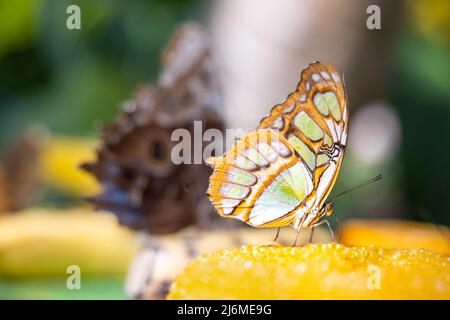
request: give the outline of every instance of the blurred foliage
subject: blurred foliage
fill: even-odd
[[[21,280],[0,280],[0,299],[56,299],[60,300],[97,299],[113,300],[120,299],[127,299],[123,287],[123,277],[107,277],[87,278],[83,280],[82,290],[67,290],[66,285],[66,277],[56,278],[41,278]]]
[[[20,0],[16,1],[4,1],[0,2],[0,39],[2,40],[0,43],[0,58],[12,51],[27,46],[27,44],[33,41],[35,31],[33,27],[33,15],[38,3],[38,0]]]
[[[93,134],[99,121],[109,121],[117,112],[121,101],[129,98],[136,84],[149,81],[155,76],[159,66],[159,53],[162,46],[181,21],[188,19],[200,19],[203,11],[199,1],[104,1],[73,1],[39,0],[31,1],[1,1],[0,8],[0,117],[2,122],[0,128],[0,146],[5,144],[30,122],[42,122],[55,132],[70,134]],[[66,7],[71,4],[78,4],[81,9],[82,30],[67,30],[66,25]]]
[[[448,131],[448,119],[450,119],[450,24],[450,2],[446,0],[406,0],[405,5],[405,18],[400,20],[398,31],[394,38],[394,45],[391,51],[392,59],[388,83],[389,92],[385,99],[394,106],[400,118],[402,129],[402,141],[399,155],[395,155],[390,161],[370,166],[359,163],[347,153],[343,166],[342,173],[334,190],[345,190],[380,172],[384,175],[383,180],[377,184],[358,191],[353,196],[340,198],[337,202],[335,211],[342,216],[363,217],[365,211],[380,216],[416,219],[436,224],[450,225],[450,207],[447,201],[450,197],[450,170],[446,169],[450,161],[450,149],[444,147],[450,135]],[[384,208],[380,203],[387,204]]]
[[[397,63],[394,69],[391,83],[392,89],[392,102],[397,106],[402,122],[403,135],[401,161],[404,167],[403,186],[408,205],[407,210],[412,217],[433,223],[450,224],[450,208],[446,202],[450,197],[450,170],[446,169],[450,161],[450,149],[443,147],[450,136],[448,132],[448,119],[450,119],[450,75],[449,68],[450,64],[449,45],[432,41],[433,37],[423,38],[406,30],[399,41],[395,54]]]

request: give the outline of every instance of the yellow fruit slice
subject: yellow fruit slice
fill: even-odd
[[[448,227],[411,221],[397,220],[351,220],[345,223],[341,239],[341,243],[352,246],[364,246],[373,245],[388,248],[423,248],[435,251],[448,256],[450,255],[450,231]]]
[[[450,262],[448,258],[436,253],[421,249],[407,249],[393,250],[371,247],[348,247],[334,243],[310,245],[303,247],[268,247],[246,246],[238,249],[221,251],[204,255],[196,259],[180,274],[170,290],[168,299],[450,299]]]
[[[87,208],[59,209],[35,208],[0,217],[0,277],[67,276],[66,272],[69,265],[75,265],[80,267],[82,275],[124,275],[131,259],[137,251],[139,245],[134,233],[123,227],[119,226],[115,217],[110,214],[96,213]]]
[[[71,137],[60,137],[51,137],[48,142],[43,148],[40,159],[40,164],[42,175],[44,182],[55,188],[77,196],[90,196],[99,192],[100,188],[94,177],[80,168],[80,165],[84,162],[88,162],[95,159],[95,148],[98,143],[94,139]]]
[[[273,229],[262,229],[245,227],[225,230],[207,230],[195,228],[188,228],[174,234],[157,236],[152,236],[151,245],[147,245],[135,256],[128,272],[126,289],[129,296],[147,299],[164,299],[168,292],[168,287],[183,270],[190,261],[201,254],[226,249],[237,248],[243,245],[257,244],[288,245],[292,244],[297,234],[295,228],[286,228],[280,231],[276,244],[271,241],[274,237],[275,233]],[[314,234],[313,241],[331,242],[329,231],[318,227]],[[307,231],[299,235],[298,244],[306,243],[311,235]]]

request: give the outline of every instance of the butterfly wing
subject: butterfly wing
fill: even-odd
[[[308,214],[314,209],[320,209],[332,189],[341,165],[347,138],[348,120],[348,112],[344,84],[337,70],[332,66],[316,62],[309,65],[303,72],[296,91],[290,94],[284,102],[273,107],[269,116],[262,120],[257,130],[249,133],[236,143],[224,156],[209,159],[215,170],[210,179],[209,196],[220,215],[239,219],[253,226],[264,227],[283,226],[296,221],[295,226],[308,226],[317,220],[320,216]]]
[[[267,227],[288,225],[295,218],[293,212],[313,190],[312,175],[304,161],[299,161],[298,154],[285,138],[273,130],[267,129],[261,129],[256,131],[251,131],[243,137],[222,157],[209,158],[207,162],[214,167],[214,171],[210,178],[210,185],[208,191],[209,197],[221,216],[236,218],[256,227]]]
[[[296,91],[290,94],[284,102],[273,107],[269,116],[263,119],[258,128],[271,128],[277,130],[295,149],[306,163],[309,171],[313,177],[314,189],[308,200],[309,205],[305,207],[306,212],[310,207],[321,208],[335,183],[342,161],[347,138],[348,122],[348,111],[344,83],[338,72],[332,65],[316,62],[307,66],[302,73],[301,78]]]
[[[206,31],[195,23],[188,23],[181,26],[174,35],[162,54],[162,67],[157,84],[140,86],[133,98],[125,103],[123,110],[112,124],[102,127],[102,143],[97,152],[96,162],[84,163],[83,168],[99,180],[103,187],[102,192],[91,199],[96,208],[113,212],[118,216],[120,223],[138,229],[143,229],[157,234],[174,232],[190,224],[206,227],[211,223],[210,216],[211,207],[201,197],[202,191],[206,188],[209,171],[205,166],[183,164],[175,165],[170,157],[176,143],[170,138],[176,129],[182,129],[194,134],[194,120],[202,120],[202,130],[213,129],[223,130],[224,125],[221,114],[222,102],[214,59]]]

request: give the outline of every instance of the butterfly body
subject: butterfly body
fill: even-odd
[[[221,216],[239,219],[254,227],[279,227],[291,224],[297,229],[313,226],[324,216],[332,213],[332,204],[325,202],[336,180],[342,161],[347,138],[348,122],[348,111],[344,85],[338,72],[333,66],[315,62],[306,67],[295,92],[291,93],[284,102],[273,107],[270,114],[261,121],[257,129],[246,134],[223,156],[209,159],[208,163],[214,167],[214,172],[210,178],[209,196],[216,209]]]

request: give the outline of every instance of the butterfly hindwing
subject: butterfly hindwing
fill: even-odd
[[[255,131],[251,131],[243,137],[222,157],[216,157],[208,159],[208,163],[214,167],[214,172],[210,178],[210,185],[208,193],[219,214],[225,217],[231,217],[239,219],[253,226],[262,226],[267,227],[273,224],[289,224],[293,218],[291,213],[306,197],[313,190],[312,177],[305,164],[298,160],[296,151],[289,145],[288,141],[271,129],[262,129]]]

